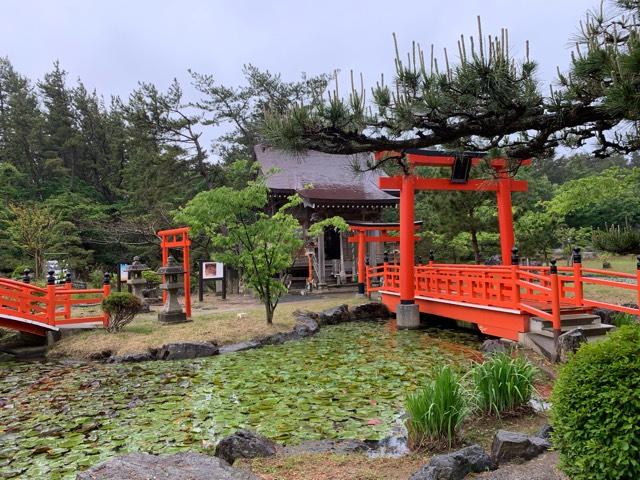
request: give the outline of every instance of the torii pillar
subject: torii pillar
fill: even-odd
[[[397,306],[396,313],[397,327],[403,329],[413,329],[420,327],[420,315],[419,308],[415,301],[415,276],[414,251],[415,232],[414,228],[415,216],[415,178],[411,172],[402,176],[400,193],[400,302]]]

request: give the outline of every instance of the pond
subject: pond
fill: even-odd
[[[284,444],[294,444],[306,440],[331,438],[380,440],[388,436],[398,421],[406,394],[428,379],[434,367],[446,363],[465,370],[477,355],[475,336],[445,330],[397,331],[389,323],[353,323],[325,328],[314,337],[277,346],[196,360],[131,364],[107,364],[68,362],[48,363],[0,363],[0,478],[51,479],[74,479],[76,472],[118,454],[136,451],[169,453],[187,450],[210,451],[216,441],[240,428],[249,428]]]

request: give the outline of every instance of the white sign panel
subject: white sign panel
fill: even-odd
[[[206,280],[219,279],[223,279],[223,263],[219,262],[203,262],[202,267],[202,278]]]

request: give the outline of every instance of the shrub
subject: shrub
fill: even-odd
[[[537,370],[532,364],[520,357],[514,358],[505,353],[497,353],[488,358],[484,363],[478,364],[473,368],[472,373],[479,408],[486,413],[493,413],[498,416],[504,412],[511,411],[525,404],[530,400],[533,390],[533,380]]]
[[[626,313],[621,312],[611,315],[611,323],[617,327],[621,327],[624,325],[630,325],[637,324],[636,316]]]
[[[640,252],[640,230],[634,229],[627,225],[623,227],[616,225],[611,225],[608,229],[602,230],[597,230],[593,231],[592,238],[593,246],[597,249],[618,254],[623,254],[636,253]]]
[[[445,366],[438,371],[435,378],[431,383],[407,396],[406,406],[409,417],[407,423],[410,445],[414,448],[421,448],[431,444],[446,443],[450,446],[456,439],[460,426],[468,414],[468,404],[465,392],[457,376],[449,367]]]
[[[146,283],[156,286],[162,283],[162,276],[154,271],[150,270],[146,271],[143,271],[142,274],[143,278],[148,282]]]
[[[552,423],[554,430],[552,436],[554,446],[560,451],[561,467],[572,480],[640,479],[640,325],[624,325],[601,341],[583,345],[568,363],[563,366],[556,382],[552,396]]]
[[[102,301],[102,310],[109,315],[109,323],[107,329],[110,333],[120,331],[123,327],[131,322],[139,311],[142,305],[140,300],[135,296],[127,292],[114,292]]]

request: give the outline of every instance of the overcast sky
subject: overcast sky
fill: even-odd
[[[512,52],[524,54],[524,40],[530,40],[532,58],[538,60],[540,80],[546,84],[555,77],[556,66],[566,69],[570,56],[570,41],[586,11],[599,4],[599,0],[370,0],[366,1],[256,0],[181,0],[1,0],[0,56],[8,56],[18,70],[33,79],[41,78],[57,58],[72,80],[80,77],[88,87],[107,97],[112,94],[126,97],[139,81],[150,81],[164,89],[175,76],[183,83],[189,82],[188,69],[213,74],[221,83],[233,85],[242,82],[241,69],[243,64],[252,63],[264,69],[282,73],[285,79],[294,80],[303,72],[314,74],[341,69],[345,81],[350,69],[363,73],[369,85],[377,80],[381,72],[391,73],[393,66],[392,32],[397,32],[401,50],[408,50],[413,39],[426,47],[433,43],[439,52],[446,46],[450,53],[457,52],[456,41],[461,32],[467,36],[476,32],[476,16],[481,15],[485,33],[499,34],[501,26],[509,29]]]

